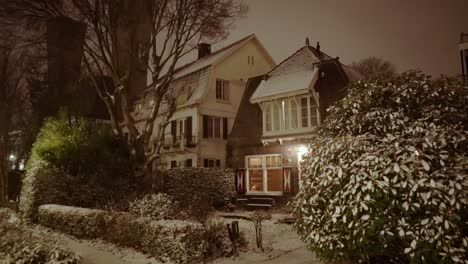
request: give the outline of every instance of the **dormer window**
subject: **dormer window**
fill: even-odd
[[[283,131],[288,131],[292,132],[306,128],[312,128],[318,126],[319,113],[318,108],[313,96],[303,96],[299,97],[286,98],[263,103],[264,132],[269,133],[276,133]]]
[[[229,101],[229,81],[220,79],[216,79],[216,99],[218,100],[225,101]]]

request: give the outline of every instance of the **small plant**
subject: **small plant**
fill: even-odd
[[[265,211],[263,211],[259,210],[254,212],[251,217],[255,229],[256,237],[256,242],[257,248],[258,248],[263,251],[264,250],[263,243],[263,234],[262,225],[263,221],[271,218],[270,214]]]

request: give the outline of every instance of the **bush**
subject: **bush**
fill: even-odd
[[[0,210],[0,259],[2,264],[28,263],[73,264],[80,263],[79,257],[56,246],[51,245],[51,242],[34,236],[28,231],[22,228],[11,219],[12,212],[7,212],[7,210]]]
[[[170,261],[176,263],[196,263],[202,261],[205,253],[208,247],[204,239],[205,232],[202,226],[194,222],[175,220],[164,220],[156,221],[149,218],[136,218],[129,214],[121,213],[114,213],[101,210],[71,207],[55,205],[43,205],[39,207],[39,224],[53,228],[80,238],[100,238],[119,245],[135,248],[150,254],[160,261]]]
[[[167,193],[173,197],[183,205],[189,206],[194,199],[208,199],[213,205],[218,206],[223,205],[226,199],[231,199],[236,196],[235,185],[235,175],[233,170],[229,169],[185,168],[179,169],[172,169],[167,172],[164,189]]]
[[[345,98],[329,109],[329,115],[311,143],[304,163],[306,179],[302,189],[293,203],[293,210],[296,220],[295,227],[307,246],[325,260],[335,262],[346,260],[355,263],[466,263],[468,242],[467,229],[468,191],[468,160],[467,105],[468,89],[458,80],[451,79],[433,81],[428,77],[416,72],[410,72],[394,78],[390,83],[380,81],[353,84]]]
[[[163,220],[183,218],[181,214],[179,203],[174,201],[169,195],[161,193],[158,194],[147,195],[142,198],[134,200],[130,202],[128,207],[130,213],[138,217],[148,217],[152,218],[156,220]]]
[[[125,199],[129,191],[128,179],[132,165],[130,154],[125,147],[113,139],[108,131],[94,122],[83,119],[74,119],[71,124],[63,118],[50,118],[45,123],[32,149],[31,156],[27,163],[20,198],[20,208],[22,216],[28,221],[35,221],[37,216],[37,207],[42,204],[59,204],[86,207],[104,207],[109,201],[121,200]]]

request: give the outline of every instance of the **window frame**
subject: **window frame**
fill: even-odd
[[[283,158],[282,154],[275,153],[273,154],[250,155],[245,156],[245,161],[244,159],[245,164],[246,186],[246,194],[263,194],[267,193],[273,195],[282,195],[284,191],[268,191],[268,174],[267,169],[279,169],[283,170],[284,166],[283,165]],[[263,191],[250,191],[250,179],[249,170],[262,170],[263,187]],[[261,158],[261,168],[249,168],[249,158]],[[280,160],[280,166],[272,167],[267,167],[267,157],[275,157]]]

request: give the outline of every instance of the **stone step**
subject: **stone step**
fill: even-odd
[[[268,208],[272,207],[272,205],[270,204],[260,204],[250,203],[245,206],[251,207],[255,207]]]

